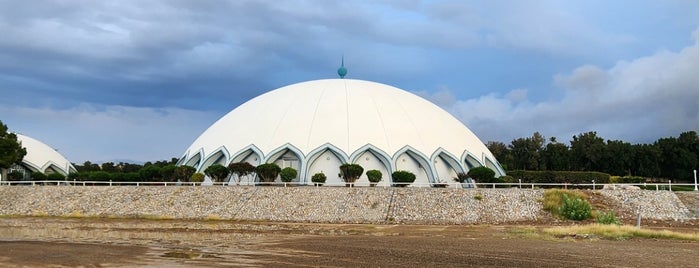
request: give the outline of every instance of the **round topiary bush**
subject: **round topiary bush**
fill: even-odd
[[[312,176],[311,180],[316,186],[320,186],[324,184],[325,183],[327,178],[325,174],[323,173],[317,173]]]
[[[408,171],[396,171],[392,173],[392,177],[394,185],[398,187],[406,187],[410,184],[414,182],[416,178],[415,174],[412,173]]]
[[[356,164],[344,164],[340,166],[340,169],[343,180],[346,182],[346,186],[351,186],[362,174],[364,170],[360,165]]]
[[[293,168],[289,167],[285,167],[287,168],[282,169],[280,173],[280,175],[282,182],[288,183],[295,179],[297,175],[297,171]]]
[[[260,179],[260,181],[264,183],[267,182],[274,182],[281,171],[281,168],[277,165],[273,163],[265,163],[267,164],[262,164],[258,166],[257,166],[255,171]]]
[[[495,176],[495,172],[489,168],[482,166],[478,167],[476,167],[469,170],[467,174],[478,183],[495,183],[500,182],[493,176]]]
[[[382,179],[382,173],[378,170],[370,170],[366,172],[367,177],[370,183],[370,186],[373,187]]]

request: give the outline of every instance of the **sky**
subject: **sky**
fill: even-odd
[[[469,127],[483,141],[509,142],[517,138],[531,136],[534,131],[566,143],[579,133],[594,131],[602,138],[643,144],[699,128],[699,1],[689,0],[646,1],[642,0],[432,1],[403,0],[365,1],[126,0],[112,1],[71,0],[24,1],[0,0],[0,120],[12,130],[49,144],[74,163],[114,161],[146,162],[179,157],[205,129],[232,109],[262,93],[297,82],[338,77],[336,72],[343,57],[349,78],[374,81],[410,91],[439,105]]]

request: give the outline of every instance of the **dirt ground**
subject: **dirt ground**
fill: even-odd
[[[0,267],[580,267],[697,267],[699,242],[640,239],[621,241],[594,239],[548,239],[534,238],[526,234],[522,225],[488,226],[359,225],[335,224],[250,223],[221,221],[204,221],[71,218],[22,217],[18,218],[0,218]],[[670,229],[688,232],[699,232],[699,226],[674,224]],[[649,228],[661,228],[664,224],[658,223]]]

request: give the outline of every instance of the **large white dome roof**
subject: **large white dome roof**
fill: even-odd
[[[54,149],[42,142],[27,136],[19,134],[16,134],[19,142],[21,142],[21,146],[25,148],[27,153],[21,163],[30,168],[34,172],[38,172],[45,173],[49,170],[65,175],[71,172],[76,172],[76,170],[71,163],[67,159]]]
[[[279,156],[274,153],[287,149],[294,152],[301,162],[310,162],[314,152],[329,149],[344,162],[354,162],[352,158],[368,148],[375,154],[380,154],[388,162],[395,162],[400,154],[409,151],[413,158],[420,158],[431,163],[440,154],[455,160],[455,172],[467,171],[469,166],[488,166],[499,174],[504,172],[488,149],[466,126],[442,109],[427,100],[395,87],[369,81],[346,79],[327,79],[299,83],[283,87],[263,94],[239,106],[224,116],[207,129],[187,150],[180,163],[192,165],[201,170],[214,163],[227,164],[236,160],[237,155],[255,152],[259,157],[259,162],[274,162]],[[397,168],[394,164],[386,164],[386,172]],[[436,180],[433,173],[431,180]]]

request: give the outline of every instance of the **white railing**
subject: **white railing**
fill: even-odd
[[[59,186],[236,186],[253,187],[266,186],[291,187],[369,187],[368,183],[348,183],[340,182],[317,185],[313,183],[286,182],[237,182],[138,182],[116,181],[46,181],[0,181],[0,186],[42,186],[46,185]],[[456,188],[473,189],[477,188],[482,189],[508,188],[531,189],[545,188],[582,189],[590,189],[597,190],[605,188],[628,188],[632,186],[650,190],[672,190],[672,187],[682,187],[686,190],[685,186],[696,189],[696,184],[680,183],[640,183],[608,184],[586,183],[580,184],[558,183],[476,183],[460,183],[456,182],[432,184],[433,183],[387,183],[383,182],[375,186],[381,188],[396,187],[399,185],[405,185],[411,187]]]

